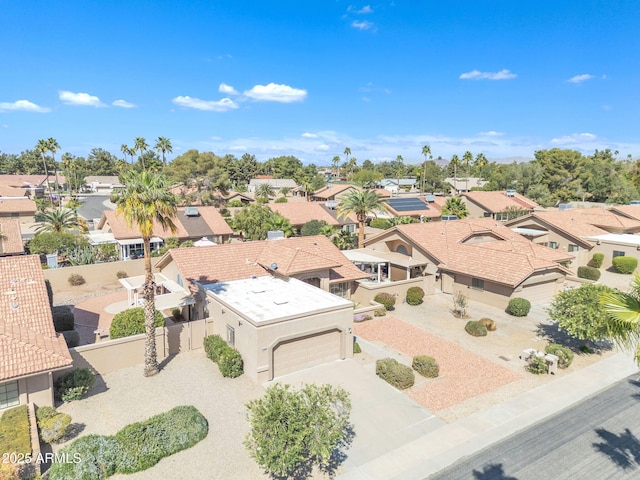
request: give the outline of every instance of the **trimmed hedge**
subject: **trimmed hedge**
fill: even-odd
[[[227,343],[218,335],[212,335],[204,338],[204,348],[208,358],[214,362],[217,363],[224,349],[228,348]]]
[[[218,335],[212,335],[204,338],[204,348],[208,358],[218,365],[219,371],[224,377],[235,378],[243,374],[243,361],[241,355],[238,350],[230,346]]]
[[[634,272],[638,265],[638,260],[633,257],[623,256],[613,257],[612,263],[613,267],[618,273],[625,274],[630,274]]]
[[[414,286],[416,287],[411,287],[407,290],[406,297],[406,301],[408,304],[413,306],[421,304],[425,295],[424,290],[420,287]]]
[[[428,378],[435,378],[439,376],[439,366],[437,362],[433,357],[425,355],[414,356],[412,363],[412,368],[416,371],[421,375]]]
[[[394,307],[396,300],[394,295],[390,293],[386,292],[381,292],[374,297],[374,301],[383,305],[387,311],[394,310]]]
[[[577,270],[577,277],[595,281],[596,281],[600,278],[601,272],[597,268],[588,266],[580,266]]]
[[[36,414],[37,423],[40,433],[40,439],[45,443],[53,443],[65,437],[69,432],[71,424],[71,418],[69,414],[60,413],[53,407],[44,406],[37,409]]]
[[[522,317],[527,316],[531,308],[531,303],[526,299],[517,297],[511,299],[508,304],[507,313],[514,316],[518,317]]]
[[[394,359],[390,358],[385,358],[376,361],[376,374],[381,378],[391,385],[401,390],[408,388],[414,385],[415,381],[415,376],[413,371],[410,367],[401,364]]]
[[[75,330],[69,330],[61,332],[67,344],[67,348],[72,348],[77,347],[80,343],[80,336],[78,331],[74,329]]]
[[[163,458],[191,447],[206,437],[208,433],[208,423],[204,416],[193,406],[178,406],[169,411],[152,417],[147,420],[131,424],[125,427],[114,436],[89,435],[78,439],[58,452],[74,459],[76,454],[81,458],[82,462],[54,463],[49,470],[49,480],[98,480],[106,478],[117,473],[128,474],[145,470],[155,465]]]
[[[590,263],[592,267],[597,269],[601,267],[604,259],[604,254],[602,253],[594,253],[593,255]]]
[[[468,321],[465,327],[465,331],[471,335],[476,337],[487,336],[487,328],[482,322],[478,321]]]
[[[557,344],[548,344],[545,348],[545,353],[550,354],[556,355],[558,358],[558,367],[564,369],[568,368],[571,364],[574,358],[574,353],[567,347]]]
[[[482,318],[478,321],[481,323],[486,327],[487,331],[494,331],[497,329],[497,325],[495,321],[489,318]]]
[[[54,391],[56,399],[66,402],[79,399],[86,395],[93,385],[95,381],[95,375],[89,368],[80,368],[68,372],[64,374],[55,381]]]
[[[60,306],[55,306],[51,308],[55,331],[58,332],[73,330],[75,325],[74,316],[69,306],[65,305]]]
[[[129,309],[115,315],[112,321],[109,333],[110,339],[115,339],[145,333],[144,316],[144,308],[140,307]],[[156,310],[154,323],[156,327],[165,327],[165,320],[162,314]]]

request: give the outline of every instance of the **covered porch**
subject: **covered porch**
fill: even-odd
[[[195,301],[189,290],[170,280],[161,273],[154,273],[154,281],[156,285],[155,298],[155,306],[156,310],[160,311],[189,306],[195,304]],[[142,291],[145,280],[145,275],[143,275],[119,279],[119,281],[127,291],[127,302],[128,308],[143,306],[144,300],[142,296]]]
[[[383,252],[365,248],[349,250],[341,251],[345,256],[360,269],[366,273],[371,274],[368,279],[360,280],[357,282],[364,283],[386,283],[405,280],[422,277],[426,269],[428,262],[421,260],[414,259],[410,256],[394,252]]]

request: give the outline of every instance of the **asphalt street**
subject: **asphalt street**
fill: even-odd
[[[637,375],[633,375],[553,416],[455,463],[446,469],[428,478],[434,480],[452,480],[465,479],[484,480],[597,479],[640,479],[640,383]]]
[[[110,199],[108,195],[89,195],[85,196],[80,196],[79,200],[82,204],[78,210],[78,214],[85,219],[90,220],[101,217],[104,210],[109,208],[104,203]]]

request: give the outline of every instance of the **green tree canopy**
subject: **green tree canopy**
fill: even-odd
[[[456,215],[460,219],[467,217],[469,213],[463,200],[457,197],[453,197],[446,200],[445,204],[441,210],[442,215]]]
[[[241,232],[246,239],[251,240],[265,240],[270,227],[276,220],[274,219],[277,215],[270,210],[266,205],[259,205],[253,204],[244,207],[234,215],[232,223],[235,230]]]

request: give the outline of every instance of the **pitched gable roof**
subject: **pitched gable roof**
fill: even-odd
[[[38,255],[0,257],[0,289],[4,298],[0,305],[0,381],[71,366],[72,360],[63,336],[55,332],[42,270]]]
[[[517,193],[512,196],[507,196],[506,191],[472,191],[470,192],[462,193],[461,196],[476,204],[484,210],[491,213],[498,213],[510,208],[515,208],[527,210],[532,210],[538,207],[537,203]]]
[[[0,232],[3,238],[0,238],[0,255],[15,255],[24,253],[24,246],[22,240],[20,224],[17,219],[12,219],[6,218],[4,219],[0,219]]]
[[[360,190],[360,188],[356,186],[349,184],[331,184],[320,189],[313,193],[312,192],[312,197],[324,199],[328,199],[345,192],[351,189],[355,189]]]
[[[274,212],[276,212],[288,219],[292,226],[299,227],[312,220],[325,221],[328,225],[337,226],[341,223],[329,214],[320,203],[310,202],[289,202],[287,203],[269,203],[269,208]]]
[[[10,198],[0,198],[0,213],[16,213],[26,215],[34,215],[37,210],[35,202],[29,198],[25,197],[25,198],[16,199]]]

